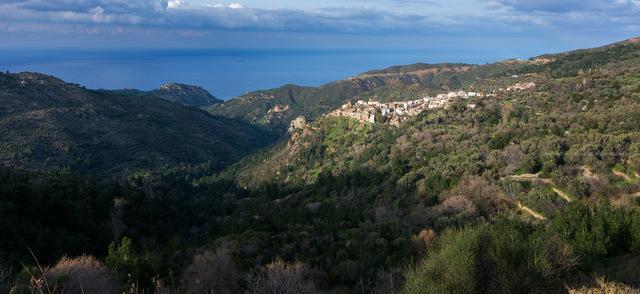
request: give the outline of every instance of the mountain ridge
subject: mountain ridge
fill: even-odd
[[[14,74],[0,74],[0,128],[3,139],[0,148],[0,162],[7,166],[35,170],[61,169],[67,167],[76,171],[97,174],[117,174],[134,172],[138,170],[156,169],[168,164],[201,164],[209,162],[217,169],[238,159],[249,152],[268,145],[275,137],[261,129],[233,119],[213,116],[197,108],[189,107],[150,95],[126,95],[121,93],[87,89],[44,74],[27,72]]]
[[[147,91],[135,89],[99,90],[101,91],[126,95],[149,96],[153,96],[184,105],[200,108],[215,105],[224,101],[218,98],[217,98],[200,86],[190,85],[174,82],[167,82],[155,89]]]

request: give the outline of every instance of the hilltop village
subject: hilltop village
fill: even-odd
[[[496,97],[495,93],[485,95],[485,93],[458,91],[440,94],[434,97],[428,96],[416,100],[396,102],[383,103],[375,101],[366,101],[360,100],[354,103],[350,102],[343,105],[338,109],[328,114],[330,116],[348,117],[366,123],[387,123],[391,125],[397,126],[411,117],[415,116],[428,109],[447,108],[454,99],[465,99],[475,97]],[[504,88],[500,88],[498,92],[509,92],[514,91],[527,90],[535,87],[535,83],[520,83]],[[469,107],[474,108],[476,104],[469,104]]]

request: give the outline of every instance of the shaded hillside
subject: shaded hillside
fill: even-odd
[[[102,90],[102,91],[115,94],[143,96],[152,96],[162,98],[166,100],[182,104],[187,106],[200,107],[204,107],[209,106],[223,102],[224,101],[215,97],[202,87],[182,84],[172,82],[161,85],[158,89],[147,91],[132,89],[110,90]]]
[[[36,170],[43,170],[69,168],[75,171],[99,174],[110,174],[160,168],[166,165],[211,163],[214,167],[219,168],[236,160],[249,153],[270,143],[274,137],[258,128],[232,119],[211,116],[206,112],[150,96],[132,96],[88,90],[52,77],[36,73],[0,74],[0,131],[2,138],[0,145],[0,163],[7,166]]]

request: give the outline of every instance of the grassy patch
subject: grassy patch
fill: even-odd
[[[367,134],[370,129],[370,126],[355,120],[347,118],[331,118],[328,122],[325,132],[323,143],[327,148],[335,148],[336,151],[340,150],[346,147],[350,147],[354,145],[361,145],[365,143]]]

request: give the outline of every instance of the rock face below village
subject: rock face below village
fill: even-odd
[[[291,122],[288,131],[290,133],[300,129],[304,129],[306,125],[306,120],[304,116],[299,116]]]

